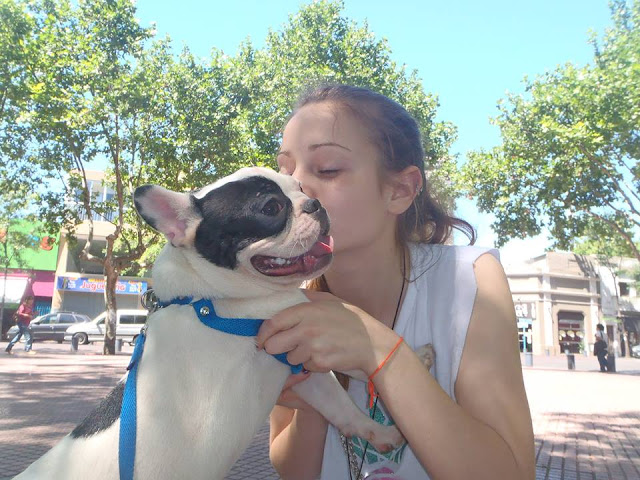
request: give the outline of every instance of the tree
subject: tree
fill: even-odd
[[[23,227],[24,223],[34,225],[33,216],[27,213],[30,195],[24,188],[24,185],[11,185],[6,182],[6,173],[0,173],[0,267],[2,271],[3,287],[0,293],[0,332],[3,331],[4,314],[6,301],[6,288],[9,270],[12,265],[20,267],[25,267],[24,254],[28,250],[37,248],[38,242],[34,240],[34,233]]]
[[[264,47],[256,50],[248,40],[243,43],[235,56],[228,56],[214,47],[207,63],[198,62],[186,48],[167,71],[166,90],[171,93],[172,99],[164,114],[168,126],[163,131],[162,152],[154,151],[156,176],[164,181],[170,179],[178,189],[199,188],[246,165],[276,166],[275,161],[282,129],[298,95],[303,89],[323,81],[344,82],[372,88],[391,97],[407,107],[421,127],[426,155],[425,162],[431,181],[451,209],[458,190],[454,182],[456,168],[454,158],[449,151],[456,134],[455,126],[447,122],[436,122],[437,97],[425,92],[416,72],[408,73],[405,66],[400,67],[391,60],[391,51],[387,41],[376,39],[365,25],[359,26],[342,15],[343,2],[323,0],[304,6],[279,30],[269,32]],[[156,248],[129,269],[129,273],[144,271],[155,257]]]
[[[492,122],[500,127],[503,144],[491,150],[471,152],[461,174],[468,193],[476,197],[480,210],[497,215],[493,227],[499,237],[498,244],[503,245],[508,239],[538,234],[544,226],[549,229],[557,247],[570,250],[578,239],[597,242],[597,236],[603,233],[625,247],[630,254],[640,260],[638,233],[640,225],[640,144],[638,134],[640,123],[640,70],[637,65],[640,54],[640,1],[628,6],[623,0],[616,0],[611,5],[613,24],[600,42],[594,34],[591,40],[594,50],[593,63],[582,68],[569,63],[532,80],[525,79],[527,95],[510,95],[498,104],[500,114]]]
[[[269,32],[264,47],[256,50],[248,39],[241,45],[237,54],[231,57],[214,48],[207,64],[198,63],[186,48],[168,71],[167,90],[173,92],[173,101],[166,114],[170,128],[165,131],[165,146],[171,145],[171,151],[165,152],[155,165],[164,173],[158,177],[176,179],[183,189],[200,187],[247,165],[269,166],[276,168],[275,158],[279,147],[282,129],[298,95],[306,88],[326,81],[341,82],[372,88],[403,104],[417,120],[423,134],[423,145],[426,153],[425,164],[431,183],[451,210],[458,193],[455,158],[448,152],[456,136],[456,129],[450,122],[435,122],[438,103],[436,95],[426,93],[416,71],[408,73],[406,66],[398,66],[391,58],[391,50],[386,39],[376,39],[365,24],[361,26],[343,16],[344,2],[321,0],[301,7],[280,30]],[[155,255],[145,255],[144,265],[151,263]],[[140,266],[133,265],[130,272],[140,271]]]
[[[43,182],[58,176],[64,188],[39,190],[42,214],[50,228],[63,227],[72,235],[83,216],[88,224],[88,238],[82,253],[83,258],[102,265],[106,282],[105,295],[108,315],[104,353],[115,353],[115,288],[119,271],[144,251],[140,227],[137,245],[130,245],[126,254],[116,255],[113,247],[125,228],[125,212],[128,204],[127,183],[133,176],[137,142],[136,111],[150,97],[141,93],[142,87],[135,83],[139,76],[133,66],[135,61],[140,60],[144,41],[150,36],[148,29],[141,28],[135,19],[133,5],[125,0],[102,2],[81,1],[75,9],[65,0],[18,3],[21,9],[28,11],[34,25],[27,39],[30,51],[39,52],[24,67],[28,94],[18,118],[22,130],[27,132],[35,151],[27,158],[17,152],[11,156],[15,164],[37,164],[36,176]],[[101,155],[109,159],[116,196],[111,203],[100,205],[92,198],[86,176],[86,165]],[[107,236],[107,244],[102,256],[90,253],[94,230],[94,218],[112,209],[116,211],[113,232]],[[71,199],[80,200],[81,206],[79,210]],[[67,178],[60,172],[70,172]]]
[[[279,32],[269,32],[265,48],[257,50],[246,40],[237,55],[230,57],[215,48],[206,63],[195,59],[188,49],[173,57],[169,38],[148,45],[154,32],[137,24],[132,0],[89,1],[51,0],[0,0],[13,6],[12,15],[26,18],[22,35],[29,61],[15,60],[16,67],[24,71],[24,79],[18,82],[25,93],[16,104],[16,116],[10,120],[29,141],[20,143],[17,131],[10,139],[29,151],[12,150],[6,156],[17,166],[33,170],[28,180],[36,184],[57,179],[60,189],[39,190],[41,213],[51,228],[63,226],[71,236],[84,217],[90,231],[81,256],[103,267],[106,281],[105,295],[108,317],[104,353],[114,353],[115,331],[115,283],[122,272],[139,272],[150,264],[157,247],[144,256],[147,245],[159,240],[143,228],[130,205],[133,188],[144,183],[156,183],[175,190],[197,189],[246,165],[274,165],[281,130],[300,90],[318,80],[332,80],[370,87],[399,101],[415,116],[422,129],[428,169],[432,179],[451,207],[457,191],[454,184],[455,160],[448,152],[456,134],[451,123],[435,122],[437,97],[425,93],[418,75],[394,64],[387,40],[376,40],[371,32],[342,17],[343,2],[319,1],[301,8]],[[92,198],[85,172],[95,158],[108,162],[107,181],[117,194],[109,202],[99,203]],[[91,250],[94,219],[107,217],[114,211],[113,230],[102,253]]]
[[[386,39],[376,39],[366,23],[360,25],[343,16],[344,2],[321,0],[301,7],[279,31],[269,31],[264,48],[256,50],[247,39],[232,62],[242,74],[240,78],[241,95],[245,99],[235,123],[241,133],[240,142],[234,149],[243,158],[274,167],[282,129],[298,95],[305,89],[322,82],[341,82],[369,88],[386,95],[402,104],[416,119],[422,131],[426,166],[431,182],[450,209],[459,191],[454,181],[456,169],[455,158],[448,152],[456,136],[456,128],[450,122],[439,122],[435,120],[438,104],[437,96],[425,92],[422,82],[416,71],[409,72],[405,65],[400,66],[391,59],[391,49]]]

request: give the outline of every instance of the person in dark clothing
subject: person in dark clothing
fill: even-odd
[[[606,340],[606,334],[604,331],[604,326],[601,324],[597,324],[596,328],[594,349],[594,353],[597,357],[600,365],[600,372],[608,372],[608,366],[606,357],[608,352],[608,346]]]

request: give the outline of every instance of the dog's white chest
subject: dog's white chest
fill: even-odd
[[[194,478],[217,478],[216,471],[222,476],[242,453],[242,449],[251,439],[272,408],[290,371],[288,367],[256,348],[253,337],[241,337],[218,332],[199,322],[192,308],[172,306],[155,313],[149,320],[148,336],[139,369],[138,396],[146,401],[138,406],[138,422],[142,427],[138,434],[138,450],[136,454],[136,471],[142,474],[142,478],[175,478],[178,472],[191,471]]]

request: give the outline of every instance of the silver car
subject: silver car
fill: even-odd
[[[88,322],[92,319],[86,315],[73,312],[56,312],[39,316],[32,320],[29,327],[34,341],[38,341],[53,340],[59,343],[63,342],[65,333],[68,327],[81,323]],[[11,340],[18,332],[18,328],[15,324],[6,332],[6,339]]]
[[[148,311],[137,309],[118,309],[116,313],[116,339],[120,339],[134,345],[139,334],[147,319]],[[89,322],[70,326],[64,334],[64,341],[70,341],[75,337],[79,344],[87,344],[91,342],[103,341],[105,334],[105,323],[107,311],[105,311]]]

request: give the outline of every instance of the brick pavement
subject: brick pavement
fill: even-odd
[[[566,371],[566,357],[534,357],[534,366],[523,368],[536,437],[537,480],[640,480],[640,359],[618,359],[619,374],[602,374],[598,372],[595,358],[576,357],[576,372]],[[112,357],[99,356],[100,346],[81,346],[79,354],[68,354],[69,345],[36,344],[37,354],[29,357],[19,350],[12,356],[0,356],[0,480],[9,479],[42,455],[89,413],[114,385],[123,373],[132,349],[126,345],[122,354]],[[265,424],[243,456],[228,474],[226,480],[260,479],[275,480],[279,478],[269,463],[267,447],[268,428]]]

